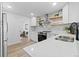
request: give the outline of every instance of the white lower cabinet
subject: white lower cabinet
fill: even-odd
[[[36,32],[30,32],[30,36],[31,40],[35,41],[33,42],[38,42],[38,33]]]

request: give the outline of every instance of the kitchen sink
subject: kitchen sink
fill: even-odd
[[[74,38],[73,37],[65,36],[59,36],[54,39],[59,40],[66,42],[74,42]]]

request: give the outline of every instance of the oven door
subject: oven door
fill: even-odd
[[[42,33],[44,32],[38,34],[38,42],[42,41],[47,39],[47,33]]]

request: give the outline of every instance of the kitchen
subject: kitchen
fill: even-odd
[[[52,13],[46,14],[40,17],[39,16],[35,22],[33,19],[34,27],[33,25],[33,24],[32,24],[30,32],[30,39],[31,37],[33,41],[36,42],[37,42],[35,45],[32,45],[23,49],[27,52],[28,52],[28,54],[34,57],[47,57],[45,56],[50,57],[54,56],[56,57],[65,56],[69,57],[67,56],[77,56],[79,55],[78,53],[79,51],[76,51],[79,49],[78,47],[78,43],[79,45],[78,41],[76,41],[75,37],[75,33],[71,33],[69,28],[71,25],[71,23],[76,22],[78,23],[78,12],[77,12],[79,9],[78,7],[76,7],[79,3],[67,3],[64,5],[65,6],[56,11]],[[62,42],[62,44],[60,43],[54,44],[55,40],[54,42],[49,42],[52,41],[54,40],[52,39],[61,40],[65,42],[74,42],[73,44],[69,43],[71,44],[67,43],[69,45],[68,49],[67,46],[64,50],[61,46],[62,45],[64,45],[65,48],[65,46]],[[55,48],[54,45],[60,46],[59,48]],[[40,26],[39,22],[43,22],[42,23]],[[45,38],[43,38],[43,35],[47,37]],[[69,46],[72,45],[73,45],[73,47]],[[44,41],[42,42],[39,41]],[[39,42],[40,42],[41,43],[37,43]],[[59,50],[54,50],[57,49]],[[36,22],[36,26],[35,24]],[[60,53],[59,51],[60,49]],[[51,39],[53,40],[50,40]],[[52,46],[54,47],[51,47]],[[55,52],[56,51],[58,52]]]
[[[27,2],[23,3],[21,2],[16,3],[12,3],[6,2],[7,3],[3,3],[4,13],[8,14],[7,15],[8,27],[8,46],[15,45],[16,43],[20,43],[22,38],[23,41],[22,45],[23,43],[27,44],[27,42],[24,42],[25,40],[29,40],[30,39],[33,43],[34,44],[29,44],[29,41],[28,44],[30,45],[26,46],[24,46],[23,45],[22,50],[24,50],[24,54],[25,52],[32,57],[61,57],[61,56],[64,57],[79,56],[78,52],[79,48],[78,46],[79,44],[78,39],[79,41],[78,37],[76,40],[76,34],[75,36],[76,32],[75,31],[76,29],[72,27],[75,27],[75,25],[71,23],[75,22],[77,23],[79,22],[78,18],[79,20],[79,8],[77,7],[79,4],[78,2],[31,2],[25,3]],[[7,4],[9,8],[9,9],[6,8]],[[16,7],[15,8],[14,10],[12,7]],[[12,6],[11,8],[11,6],[8,5],[12,5]],[[25,38],[28,37],[28,39]],[[18,56],[17,54],[16,56]]]
[[[51,35],[52,33],[52,35],[56,35],[60,33],[60,34],[64,34],[68,32],[65,32],[70,30],[67,29],[66,31],[65,27],[68,28],[72,22],[71,21],[73,20],[70,21],[68,17],[69,17],[69,13],[68,15],[69,11],[68,12],[69,5],[68,7],[69,3],[65,3],[64,5],[66,5],[57,10],[52,13],[46,14],[39,17],[38,16],[36,20],[36,18],[30,20],[30,27],[29,31],[30,33],[29,32],[30,37],[32,37],[32,39],[36,42],[38,42],[37,38],[39,37],[35,37],[33,36],[38,36],[38,32],[46,32],[47,34],[48,39]],[[32,34],[34,34],[35,32],[36,34],[32,36],[31,33]],[[73,22],[75,22],[74,20]],[[56,17],[56,15],[57,15],[57,16]],[[40,26],[40,24],[41,24],[41,25]]]

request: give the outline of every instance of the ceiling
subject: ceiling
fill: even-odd
[[[65,2],[57,2],[57,5],[55,6],[52,5],[52,2],[8,2],[6,3],[7,2],[3,3],[3,7],[5,11],[6,9],[6,11],[14,13],[25,16],[30,16],[30,13],[34,13],[35,16],[39,16],[42,15],[56,11],[62,8],[63,8],[63,6],[67,3]],[[7,5],[9,5],[13,8],[7,8]]]

